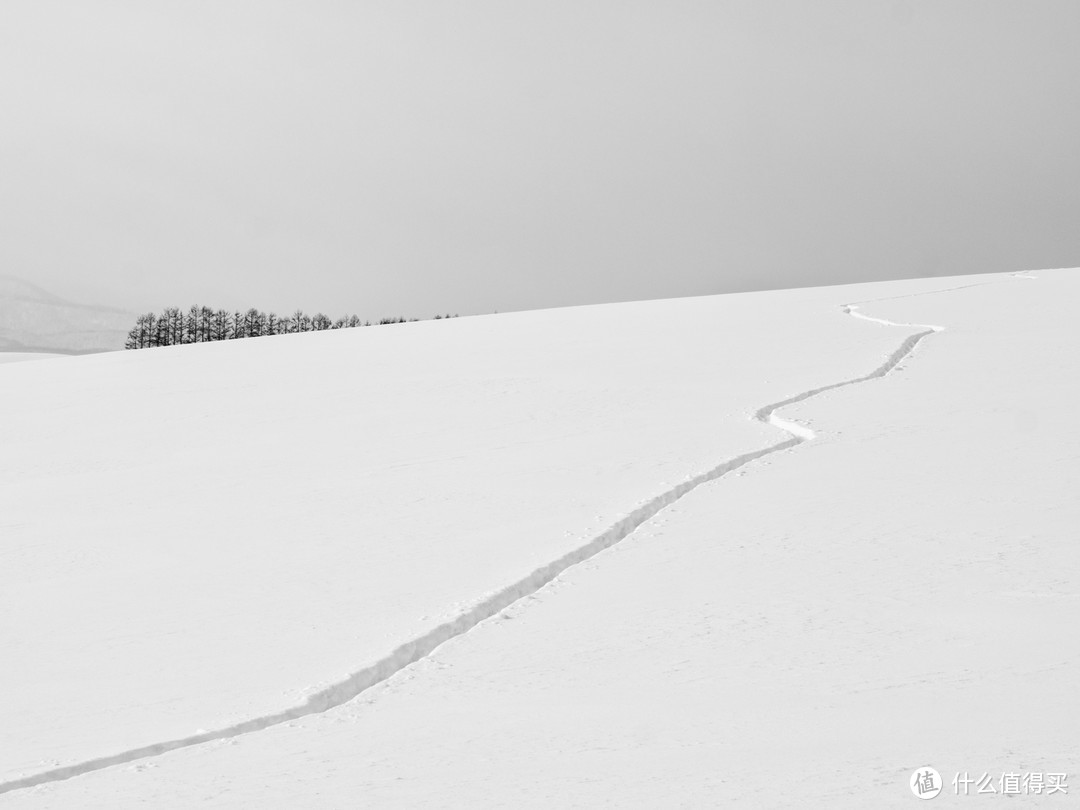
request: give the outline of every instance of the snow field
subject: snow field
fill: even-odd
[[[645,304],[664,326],[640,335],[636,318],[578,326],[577,340],[596,327],[609,354],[587,356],[571,346],[526,397],[531,404],[576,367],[583,393],[638,383],[637,398],[607,400],[605,414],[636,421],[632,441],[606,441],[602,413],[558,407],[556,396],[529,413],[552,434],[573,428],[556,448],[544,441],[512,443],[522,478],[565,498],[521,502],[523,488],[505,491],[492,521],[514,522],[517,506],[574,534],[588,536],[587,512],[567,508],[590,484],[616,501],[618,490],[672,473],[663,438],[700,466],[782,444],[785,450],[687,494],[620,542],[344,706],[259,732],[9,794],[30,806],[186,806],[199,797],[214,806],[338,806],[363,799],[379,806],[522,805],[708,806],[742,798],[749,806],[864,806],[906,802],[906,774],[926,760],[939,767],[1067,766],[1068,681],[1075,676],[1075,657],[1051,641],[1075,630],[1077,560],[1064,528],[1074,516],[1065,488],[1077,456],[1057,428],[1078,394],[1060,363],[1041,362],[1038,346],[1062,344],[1076,287],[1068,273],[1044,273],[1036,284],[986,276],[976,288],[859,306],[874,318],[947,324],[945,332],[915,343],[904,328],[852,323],[841,304],[950,286],[940,280]],[[739,342],[743,355],[708,356],[721,377],[688,379],[687,345],[670,373],[657,361],[644,384],[618,361],[620,342],[679,345],[689,328],[708,331],[677,306],[694,304],[718,317],[715,338],[742,318],[768,322],[771,341]],[[141,648],[157,642],[150,628],[129,647],[128,714],[150,718],[118,729],[127,741],[168,729],[169,711],[155,711]],[[83,753],[102,749],[91,706],[66,716],[61,696],[35,709],[56,737],[76,736]],[[446,488],[459,474],[497,487],[483,461],[510,459],[464,447],[462,466],[449,472],[433,460],[410,464],[408,475]],[[556,547],[527,519],[480,551],[525,563]],[[447,563],[478,548],[468,532],[445,532],[446,558],[406,532],[400,570]],[[237,651],[262,665],[254,686],[273,680],[270,668],[296,673],[288,648],[261,648],[249,625]],[[222,702],[251,670],[227,657],[219,694],[170,695],[178,711]],[[40,517],[25,569],[39,597],[50,584],[33,566],[57,551]],[[412,366],[432,394],[423,417],[436,420],[454,398]],[[414,580],[378,583],[393,608],[408,604]],[[213,617],[189,616],[191,644],[213,640]],[[468,406],[459,406],[459,427],[475,445],[485,431]],[[340,635],[323,626],[313,649],[332,659]],[[807,432],[791,438],[746,419],[756,414]],[[590,473],[552,475],[555,450]],[[158,618],[184,614],[170,599],[144,604]],[[263,551],[288,552],[274,529],[262,528]],[[1013,702],[987,721],[974,710],[982,701]],[[403,514],[379,504],[382,524],[407,529]],[[888,367],[881,384],[835,386]],[[264,583],[284,580],[281,563],[257,569]],[[1002,412],[1026,426],[1000,441]],[[485,399],[487,418],[522,413]],[[299,634],[273,614],[267,631]],[[623,306],[528,316],[612,313]],[[251,606],[265,611],[275,594],[268,588]],[[479,577],[464,565],[453,576],[474,585]],[[1015,641],[1011,648],[992,649],[999,630]],[[409,628],[384,605],[385,626]],[[1025,720],[1023,696],[1045,710]],[[395,439],[416,442],[400,418]],[[286,601],[292,610],[309,610],[293,591]],[[116,627],[105,625],[97,637],[112,642]],[[243,561],[227,557],[231,573],[243,573]],[[203,661],[182,661],[195,678]],[[275,475],[255,478],[273,492]],[[30,625],[23,643],[35,653]],[[239,474],[229,484],[245,493]]]

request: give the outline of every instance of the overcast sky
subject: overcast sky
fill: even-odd
[[[0,15],[0,270],[82,300],[146,309],[173,304],[428,316],[904,277],[1080,264],[1080,2],[1035,0],[786,2],[702,0],[391,0],[250,0],[2,0]]]

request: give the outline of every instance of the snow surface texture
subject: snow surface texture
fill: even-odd
[[[313,784],[310,782],[311,774],[302,779],[294,772],[293,795],[288,800],[282,800],[283,806],[312,805],[312,802],[318,806],[339,807],[342,801],[369,798],[372,793],[387,804],[415,804],[521,805],[532,799],[540,804],[596,804],[597,799],[613,800],[613,805],[657,805],[672,804],[670,800],[674,796],[684,804],[725,804],[725,799],[758,792],[757,800],[751,804],[771,806],[770,795],[761,788],[766,773],[736,775],[731,769],[731,734],[718,725],[706,727],[702,733],[701,724],[691,720],[686,726],[676,728],[690,752],[709,753],[712,750],[725,752],[721,760],[714,762],[708,756],[701,758],[693,753],[688,771],[686,761],[678,765],[668,764],[671,770],[665,771],[663,766],[654,765],[643,772],[643,762],[626,760],[626,751],[634,750],[634,754],[648,753],[649,747],[637,744],[633,732],[626,738],[612,738],[609,728],[611,717],[601,724],[579,723],[567,716],[563,707],[564,718],[578,737],[589,737],[581,732],[594,732],[607,742],[599,749],[613,752],[607,763],[594,778],[592,788],[582,788],[581,784],[567,784],[556,767],[569,752],[555,740],[537,740],[525,732],[518,741],[505,737],[506,727],[482,723],[481,730],[489,732],[479,734],[485,749],[494,743],[498,752],[514,752],[523,758],[520,763],[539,759],[541,770],[548,766],[545,778],[530,777],[534,766],[524,766],[516,774],[511,773],[503,780],[507,792],[491,792],[490,775],[477,772],[472,781],[457,777],[451,781],[460,791],[453,801],[446,801],[447,781],[418,775],[429,774],[433,765],[436,772],[441,759],[428,759],[432,751],[437,755],[441,751],[431,746],[417,746],[407,730],[411,729],[424,731],[419,735],[429,742],[436,739],[441,728],[447,738],[454,738],[458,724],[475,727],[477,717],[484,717],[497,709],[500,714],[520,712],[525,708],[502,698],[514,692],[513,683],[501,694],[497,690],[475,705],[466,718],[444,707],[440,712],[431,700],[432,688],[440,692],[440,684],[419,685],[418,704],[426,706],[419,715],[408,707],[407,687],[413,680],[400,683],[409,671],[402,672],[410,664],[421,663],[408,669],[416,672],[413,679],[430,676],[444,671],[439,666],[437,670],[431,668],[436,663],[431,655],[435,648],[472,629],[485,619],[500,616],[509,619],[539,596],[551,592],[554,586],[548,584],[558,576],[560,582],[573,575],[568,569],[588,560],[599,552],[631,535],[638,541],[639,566],[644,566],[643,570],[652,570],[647,553],[663,553],[670,565],[674,561],[697,572],[710,571],[712,576],[728,582],[738,582],[742,577],[739,567],[720,564],[701,566],[709,556],[699,547],[696,538],[711,529],[691,518],[684,534],[688,537],[684,548],[683,532],[676,532],[673,542],[648,544],[643,534],[655,531],[666,520],[672,518],[673,507],[678,500],[681,510],[688,510],[686,503],[691,500],[698,503],[703,514],[713,513],[721,526],[730,521],[737,526],[742,520],[747,539],[760,530],[754,528],[753,521],[747,521],[746,514],[769,509],[776,492],[743,503],[739,509],[733,509],[730,503],[716,516],[717,509],[707,503],[711,493],[714,498],[725,490],[717,487],[704,487],[703,485],[729,473],[739,471],[725,486],[732,486],[744,472],[741,468],[752,469],[768,462],[750,466],[750,462],[792,448],[814,438],[814,432],[808,427],[809,419],[795,420],[783,418],[773,412],[785,408],[806,408],[800,404],[812,396],[887,375],[903,368],[902,363],[919,345],[920,341],[943,328],[939,326],[919,326],[897,319],[889,320],[882,316],[885,302],[874,302],[874,315],[866,315],[858,305],[845,305],[842,300],[897,296],[918,296],[921,302],[930,296],[923,295],[951,286],[951,292],[934,293],[941,300],[950,299],[954,304],[942,310],[942,317],[936,320],[946,323],[948,314],[954,314],[958,320],[972,314],[956,296],[970,295],[974,288],[997,293],[997,297],[990,296],[987,310],[996,305],[1000,310],[1002,301],[1008,302],[1016,296],[1015,290],[1003,295],[999,292],[1010,284],[1016,284],[1004,276],[984,276],[965,284],[946,283],[943,280],[818,289],[818,291],[796,291],[751,296],[726,296],[692,301],[663,301],[631,306],[631,318],[610,322],[610,316],[626,311],[627,306],[532,314],[537,316],[537,320],[557,321],[560,315],[587,314],[590,318],[560,325],[568,328],[576,340],[570,344],[574,350],[561,357],[562,363],[554,364],[548,370],[550,375],[591,372],[589,382],[604,381],[605,371],[609,374],[607,391],[631,387],[636,377],[625,373],[633,368],[615,368],[613,370],[595,361],[615,361],[615,355],[604,355],[602,352],[580,352],[581,338],[594,333],[604,334],[604,341],[618,347],[632,336],[631,327],[637,333],[646,328],[648,333],[643,342],[651,343],[651,348],[663,356],[667,348],[679,349],[679,341],[685,357],[689,347],[708,366],[707,352],[715,352],[721,346],[726,332],[729,343],[741,340],[731,329],[732,304],[737,302],[740,309],[751,311],[754,318],[767,323],[768,332],[779,339],[747,348],[744,342],[738,343],[741,354],[732,352],[716,371],[719,377],[706,380],[705,387],[713,388],[697,394],[705,393],[704,401],[707,406],[699,421],[696,418],[697,410],[686,413],[681,420],[672,420],[673,403],[680,400],[663,399],[668,387],[678,386],[679,380],[675,375],[659,381],[663,384],[638,391],[639,396],[652,396],[642,403],[644,413],[649,416],[653,433],[666,433],[665,438],[673,437],[667,431],[660,431],[657,426],[670,430],[681,422],[684,429],[689,429],[683,441],[693,441],[694,430],[701,430],[702,421],[711,421],[711,432],[720,432],[721,446],[733,446],[738,449],[745,436],[738,431],[717,431],[717,415],[734,417],[736,408],[726,407],[725,395],[732,397],[731,403],[738,403],[747,390],[761,386],[760,375],[767,374],[765,387],[792,390],[789,384],[795,378],[800,382],[807,382],[806,370],[836,370],[814,352],[833,351],[833,355],[873,355],[877,350],[884,359],[863,376],[833,375],[840,380],[808,388],[755,411],[754,420],[767,423],[784,431],[788,436],[782,441],[738,453],[673,486],[667,486],[660,494],[644,501],[638,508],[593,535],[592,539],[556,557],[555,562],[540,565],[507,587],[454,611],[449,621],[440,622],[396,646],[388,655],[327,686],[311,690],[308,699],[284,710],[272,711],[221,726],[217,730],[175,736],[177,737],[161,737],[146,744],[128,747],[120,753],[78,758],[71,755],[68,761],[57,762],[58,768],[39,769],[26,775],[15,773],[13,779],[6,780],[0,788],[29,801],[31,797],[48,806],[55,800],[56,805],[107,806],[118,794],[127,797],[119,805],[134,804],[137,796],[152,796],[152,805],[170,805],[166,797],[172,797],[177,807],[193,800],[191,797],[217,795],[219,806],[269,805],[283,788],[282,782],[276,782],[272,789],[264,780],[266,773],[281,774],[283,768],[288,771],[288,763],[296,760],[296,754],[285,754],[286,748],[293,743],[303,746],[303,751],[320,748],[328,759],[322,761],[336,761],[354,771],[350,774],[341,774],[336,800],[326,799],[326,805],[319,805],[310,793],[303,792],[303,785],[307,784],[308,792]],[[621,593],[609,593],[607,600],[590,599],[588,589],[581,596],[586,604],[568,633],[566,627],[554,636],[551,627],[540,627],[538,638],[533,639],[546,654],[539,656],[534,648],[529,648],[530,637],[517,638],[528,650],[525,665],[512,666],[506,662],[499,663],[499,651],[492,653],[497,655],[490,670],[475,672],[475,679],[488,680],[491,672],[509,667],[517,686],[548,682],[545,691],[565,689],[567,684],[580,684],[582,680],[594,679],[610,685],[626,679],[628,673],[648,668],[648,665],[671,660],[666,655],[638,649],[636,656],[630,653],[639,643],[634,643],[634,638],[625,638],[626,646],[611,647],[611,630],[618,630],[619,615],[598,623],[594,619],[608,615],[614,605],[622,612],[646,610],[639,626],[651,628],[653,636],[662,638],[687,618],[702,614],[701,604],[682,617],[675,620],[665,632],[663,623],[655,619],[659,612],[663,616],[669,605],[678,605],[687,586],[687,575],[672,578],[659,593],[643,594],[637,587],[641,577],[632,577],[621,585]],[[370,739],[364,729],[364,707],[381,701],[392,704],[388,706],[387,711],[399,713],[404,726],[387,736],[389,721],[379,721],[377,731],[382,743],[389,744],[394,752],[413,752],[416,747],[415,756],[397,761],[399,777],[390,777],[389,774],[383,774],[386,779],[373,781],[355,763],[372,761],[372,751],[382,751],[382,745]],[[667,711],[665,704],[675,698],[671,692],[675,684],[667,684],[664,694],[658,691],[659,684],[649,684],[644,701],[642,694],[623,693],[621,687],[612,688],[601,702],[610,702],[613,695],[621,706],[621,723],[625,723],[627,717],[639,724],[658,724],[673,717],[686,720],[690,717]],[[594,436],[598,432],[593,411],[557,411],[551,419],[553,431],[556,423],[559,432],[568,431],[576,447],[570,447],[569,451],[579,450],[574,458],[587,469],[596,469],[604,460],[596,453],[597,448],[609,454],[618,449],[607,442],[592,443],[582,440],[582,436]],[[824,302],[832,298],[838,311],[892,328],[879,330],[890,338],[892,344],[888,351],[882,351],[881,341],[870,342],[855,341],[855,345],[864,350],[854,352],[836,341],[838,334],[833,333],[832,324],[826,319],[818,324],[808,323],[822,318]],[[906,791],[906,773],[924,763],[921,761],[906,762],[906,772],[875,772],[872,780],[865,780],[865,773],[857,769],[846,774],[851,798],[872,798],[877,806],[895,797],[898,801]],[[726,639],[721,636],[718,650],[706,650],[704,655],[699,645],[679,648],[678,654],[685,657],[689,649],[699,653],[686,661],[692,671],[696,672],[697,678],[691,680],[715,680],[718,685],[725,681],[738,681],[738,676],[754,675],[753,667],[746,668],[720,654]],[[845,471],[866,454],[860,443],[832,441],[828,446],[841,448],[849,458],[841,459],[842,462],[819,470],[812,465],[801,473],[805,476],[782,490],[789,494],[796,490],[816,490],[845,480]],[[239,734],[284,725],[287,729],[297,728],[310,738],[301,742],[284,736],[284,729],[243,738],[254,742],[257,739],[259,749],[251,752],[246,760],[234,762],[235,773],[242,774],[227,778],[228,770],[208,769],[205,757],[233,759],[232,748],[226,751],[219,747],[222,741],[238,741]],[[77,792],[66,796],[59,792],[68,789],[55,783],[80,774],[142,759],[162,768],[169,764],[177,769],[173,778],[157,771],[163,781],[158,784],[157,779],[133,783],[124,780],[123,774],[131,772],[116,768],[95,776],[65,784],[82,787],[70,787]],[[778,762],[776,766],[782,773],[771,773],[769,778],[776,785],[781,793],[773,798],[783,797],[784,788],[788,793],[785,800],[799,802],[799,793],[792,793],[792,785],[788,784],[793,767],[796,773],[819,753],[811,748],[801,752],[787,751],[794,761]],[[1061,272],[1040,274],[1044,276],[1029,294],[1040,300],[1047,295],[1056,296],[1055,300],[1069,299],[1063,292],[1071,292],[1071,300],[1076,300],[1075,275]],[[544,486],[557,491],[559,482],[554,479],[567,477],[565,469],[552,476],[543,449],[552,449],[547,443],[542,447],[520,442],[512,444],[520,454],[519,445],[526,444],[532,479],[535,484],[537,471]],[[138,692],[146,686],[139,683],[136,672],[128,689],[125,700],[150,715],[149,728],[127,729],[132,737],[152,731],[153,721],[160,720],[162,727],[167,727],[168,713],[153,718],[153,696],[144,696]],[[476,661],[469,660],[469,644],[481,645],[477,661],[492,663],[483,647],[490,646],[492,631],[487,631],[487,637],[472,643],[463,638],[447,646],[447,653],[456,654],[463,669],[476,669]],[[76,735],[77,744],[93,750],[95,733],[101,733],[99,728],[80,729],[79,724],[87,722],[78,716],[65,718],[71,722],[66,726],[53,720],[57,738],[66,740],[72,729],[83,732]],[[842,619],[857,617],[863,608],[847,595],[847,589],[853,593],[865,592],[865,581],[858,585],[841,585],[832,595],[841,605],[837,608]],[[517,335],[502,334],[498,346],[516,357],[524,348],[526,357],[539,336],[519,329]],[[842,422],[848,426],[879,424],[882,415],[888,415],[889,408],[896,410],[894,393],[887,397],[887,405],[869,412],[873,417],[859,409]],[[541,538],[517,535],[506,538],[501,550],[510,558],[528,558],[532,543],[542,542]],[[753,686],[741,685],[740,704],[743,719],[750,715],[750,709],[760,713],[767,719],[773,713],[766,711],[772,703],[755,700]],[[716,322],[709,328],[714,332],[714,341],[687,342],[687,322],[699,324]],[[633,414],[627,412],[626,400],[605,400],[600,396],[599,406],[609,418],[633,418]],[[735,623],[751,621],[760,616],[760,607],[752,603],[739,606],[723,619]],[[430,547],[419,543],[407,550],[405,562],[414,565],[429,565]],[[259,674],[272,676],[276,673],[266,671],[280,664],[267,649],[245,648],[245,652],[257,654],[262,672]],[[821,788],[810,786],[815,781],[811,772],[801,798],[812,801],[815,796],[828,799],[823,806],[836,806],[837,796],[823,793]],[[449,553],[473,554],[477,550],[470,548],[469,537],[443,536],[443,541],[451,546]],[[651,471],[647,461],[640,468],[633,468],[622,477],[623,483],[640,485],[640,479]],[[851,537],[830,543],[827,539],[818,546],[818,553],[826,559],[833,558],[836,545],[851,545]],[[326,723],[346,724],[355,736],[363,740],[342,740],[340,733],[326,733]],[[782,638],[779,650],[805,652],[800,646],[802,633]],[[580,638],[577,659],[567,658],[561,638],[566,636]],[[890,627],[878,641],[881,652],[889,647],[889,635],[902,634],[903,622]],[[581,515],[573,514],[573,511],[564,507],[561,515],[565,525],[577,529],[581,525]],[[650,772],[659,793],[651,794],[633,775]],[[443,359],[468,378],[472,369],[462,368],[458,355],[449,351]],[[184,693],[165,698],[198,712],[199,701],[192,702]],[[649,445],[647,431],[635,430],[633,450]],[[414,773],[417,784],[396,785],[396,792],[388,791],[402,774]],[[189,754],[153,758],[179,747],[199,746]],[[768,559],[778,558],[775,542],[760,547],[761,555]],[[757,570],[759,563],[742,552],[744,573]],[[902,338],[897,346],[895,326],[917,329],[917,333]],[[812,566],[801,571],[812,581],[816,576],[831,579],[827,571],[815,570]],[[665,470],[662,453],[657,453],[654,469],[670,476],[670,461]],[[577,753],[587,759],[597,758],[589,753],[598,750],[595,746],[583,743]],[[902,556],[906,550],[902,544],[893,549],[894,564],[907,565]],[[472,459],[473,467],[470,469],[474,475],[489,475],[483,469],[482,457]],[[1069,622],[1065,623],[1074,636],[1076,619],[1076,605],[1070,605]],[[863,484],[861,494],[872,503],[876,494],[874,487]],[[206,635],[209,627],[196,623],[189,631],[196,637]],[[214,665],[214,660],[203,662],[183,662],[186,670],[198,670],[200,665]],[[429,409],[445,406],[449,397],[427,400]],[[379,596],[394,595],[394,583],[385,581]],[[113,642],[115,627],[102,627],[105,643]],[[354,557],[359,564],[375,550],[365,547]],[[787,613],[800,616],[805,611],[799,604],[787,605]],[[1018,321],[1012,311],[1009,318],[986,319],[996,327],[1009,320]],[[696,711],[705,715],[715,714],[716,706],[699,705]],[[663,745],[653,745],[662,760],[672,755]],[[1065,681],[1077,674],[1066,667],[1056,674]],[[166,612],[172,606],[147,603],[146,608]],[[314,726],[297,726],[293,721],[315,714],[323,715],[319,718],[308,717],[305,722]],[[577,677],[566,678],[565,666],[577,666]],[[524,509],[537,505],[528,503],[512,503],[510,509]],[[1053,279],[1057,287],[1049,294],[1043,280]],[[441,691],[439,704],[453,697],[454,692]],[[269,601],[274,600],[275,593],[267,593],[260,607],[265,609]],[[836,664],[836,683],[843,680],[842,664]],[[645,315],[646,323],[660,324],[663,328],[648,329],[640,320]],[[382,515],[390,524],[400,517],[392,512]],[[42,735],[42,728],[32,729],[21,742],[31,738],[33,734]],[[500,326],[498,319],[476,319],[475,321]],[[790,701],[797,711],[806,711],[806,706],[800,704],[798,700]],[[350,475],[350,468],[340,465],[337,470],[341,475]],[[1052,763],[1059,771],[1069,764],[1064,760]],[[1075,555],[1064,560],[1066,571],[1069,565],[1075,566]],[[798,522],[793,520],[787,509],[778,511],[797,526]],[[759,482],[775,475],[775,469],[765,475],[757,475]],[[835,784],[840,777],[826,768],[828,776]],[[232,792],[246,791],[244,801],[239,801]],[[511,654],[526,649],[515,644],[507,651]],[[741,381],[741,386],[725,387],[724,382]],[[47,732],[50,726],[42,711],[40,717]],[[564,702],[580,711],[581,705],[572,700]],[[365,699],[344,705],[363,692]],[[351,616],[338,616],[338,622],[349,623]],[[768,637],[768,622],[758,628]],[[863,643],[862,636],[854,636],[846,640]],[[879,754],[887,757],[891,753],[886,745]],[[596,650],[606,650],[609,654],[597,658]],[[502,642],[508,642],[507,633],[498,633]],[[537,719],[535,716],[522,718],[524,724]],[[935,423],[930,420],[920,426],[923,430]],[[931,379],[931,383],[941,387],[942,379]],[[544,389],[552,387],[549,379],[540,386]],[[572,502],[572,492],[567,492],[565,503]],[[497,332],[512,333],[512,328],[500,328]],[[756,584],[758,589],[767,583],[768,577]],[[789,599],[800,590],[796,588],[784,598]],[[152,531],[143,541],[153,542]],[[762,698],[771,698],[768,690],[762,692]],[[303,606],[293,602],[293,609],[302,610]],[[358,609],[352,616],[366,616]],[[842,319],[851,331],[850,319]],[[405,372],[413,370],[409,364],[403,366]],[[395,388],[392,380],[386,382],[388,388]],[[651,582],[650,589],[656,591],[657,583]],[[713,696],[712,703],[725,703]],[[1067,501],[1056,501],[1059,509]],[[383,347],[388,352],[400,347]],[[739,543],[739,549],[746,549],[746,543]],[[459,686],[461,675],[453,678]],[[394,747],[395,742],[400,741],[403,747]],[[57,739],[44,741],[56,745]],[[845,605],[851,615],[842,612]],[[257,794],[260,786],[266,794]],[[651,369],[656,374],[662,366]],[[468,436],[475,442],[475,432]],[[32,596],[32,589],[27,589],[27,596]],[[552,617],[552,621],[559,622],[559,616]],[[183,790],[176,783],[188,785]],[[41,785],[39,788],[26,790],[34,785]],[[255,342],[270,343],[279,339]],[[131,657],[123,662],[132,665]],[[1023,762],[1016,762],[1012,767],[1023,765]],[[665,335],[665,329],[676,334]],[[530,398],[539,391],[531,390]],[[548,647],[543,644],[543,639],[548,639]],[[491,731],[502,732],[503,738]],[[925,740],[929,748],[933,740]],[[445,750],[441,750],[445,766]],[[462,426],[469,433],[469,424]],[[559,451],[567,451],[565,446],[558,448]],[[34,673],[27,672],[28,681]],[[647,315],[642,309],[652,309]],[[858,367],[856,363],[850,363],[849,367]],[[593,621],[582,621],[583,618],[592,618]],[[288,648],[282,661],[288,658]],[[197,761],[183,757],[198,757]],[[218,741],[214,746],[204,744]],[[588,323],[597,319],[602,323]],[[663,341],[669,341],[669,346],[664,346]],[[748,403],[743,403],[743,414]],[[267,480],[261,480],[262,485],[267,485]],[[361,750],[355,750],[356,745],[361,745]],[[609,316],[607,325],[603,316]],[[628,459],[619,459],[624,465]],[[761,738],[760,728],[755,732]],[[593,794],[602,785],[605,788]],[[724,426],[724,420],[720,420],[720,427]],[[563,705],[562,701],[556,701],[556,705]],[[507,340],[508,337],[516,337],[516,340]],[[529,618],[536,620],[530,611]],[[568,733],[567,739],[576,736]],[[768,384],[768,379],[778,379]],[[888,305],[895,308],[895,301]],[[821,673],[813,673],[820,679]],[[771,741],[779,746],[779,740]],[[904,408],[900,408],[900,414],[904,413]],[[812,617],[812,609],[807,614]]]

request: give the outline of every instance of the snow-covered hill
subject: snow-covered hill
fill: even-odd
[[[188,346],[1,366],[0,643],[7,662],[0,700],[0,807],[636,806],[889,807],[913,802],[907,779],[928,763],[944,774],[1075,771],[1077,631],[1080,626],[1080,551],[1074,536],[1080,440],[1068,426],[1080,400],[1076,270],[920,280],[565,309]],[[1024,804],[1058,806],[1061,795],[1026,795]]]
[[[0,352],[57,352],[78,354],[122,349],[128,329],[134,324],[135,314],[120,309],[74,303],[56,296],[25,280],[7,276],[0,276]]]
[[[0,353],[0,364],[30,361],[31,360],[40,360],[68,356],[61,354],[56,354],[41,352],[10,352],[4,351]]]

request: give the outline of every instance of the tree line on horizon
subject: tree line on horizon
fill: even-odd
[[[127,336],[124,349],[135,349],[266,336],[367,326],[373,325],[370,321],[362,321],[357,315],[349,315],[333,320],[321,312],[311,316],[298,309],[290,316],[280,316],[273,312],[268,313],[252,308],[245,312],[224,310],[194,305],[186,312],[176,307],[166,308],[159,314],[151,312],[139,316]],[[379,319],[376,325],[383,325],[408,322],[405,317]],[[436,315],[435,319],[458,317],[458,315]],[[420,319],[407,319],[414,322]]]

